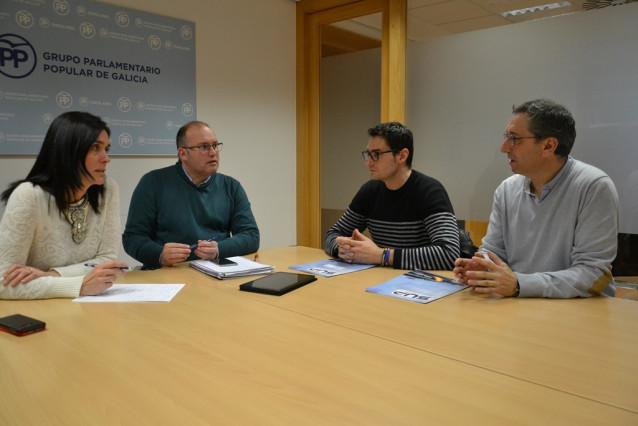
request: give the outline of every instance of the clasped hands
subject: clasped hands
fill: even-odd
[[[383,253],[383,249],[378,247],[373,241],[362,234],[359,230],[355,229],[351,237],[337,237],[335,241],[339,244],[338,257],[348,263],[371,264],[379,264]]]
[[[166,243],[163,248],[161,255],[161,262],[163,266],[173,266],[174,264],[186,261],[192,252],[199,258],[207,260],[215,260],[218,256],[218,245],[216,241],[199,240],[195,249],[191,250],[191,246],[179,243]]]
[[[455,276],[461,284],[472,286],[477,293],[496,294],[503,296],[513,296],[516,292],[518,280],[515,274],[506,263],[499,258],[493,252],[487,251],[490,260],[485,259],[481,253],[477,252],[471,259],[459,258],[455,261],[455,268],[452,270]]]

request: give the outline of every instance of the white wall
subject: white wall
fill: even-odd
[[[195,0],[106,0],[107,3],[195,22],[196,34],[197,118],[210,124],[225,147],[221,155],[220,172],[238,178],[247,192],[261,232],[261,249],[296,244],[296,184],[295,163],[296,159],[295,36],[295,3],[287,0],[209,0],[205,1]],[[150,170],[173,164],[177,157],[118,157],[113,157],[107,173],[116,179],[120,186],[122,227],[124,225],[132,192],[142,174]],[[0,156],[0,187],[3,191],[11,181],[25,177],[34,162],[34,156]],[[134,261],[122,251],[122,259],[134,265]],[[0,214],[5,210],[2,204]]]
[[[503,132],[511,116],[512,106],[534,98],[547,97],[567,106],[575,116],[578,136],[571,155],[605,170],[614,181],[621,199],[621,232],[638,234],[638,83],[638,3],[624,5],[461,34],[409,45],[407,55],[407,124],[414,132],[415,148],[413,168],[439,179],[446,186],[458,219],[488,221],[494,192],[498,184],[511,173],[504,154],[499,152]],[[339,150],[349,159],[321,159],[341,166],[332,170],[330,179],[322,179],[322,201],[330,208],[345,208],[354,194],[351,183],[357,181],[356,188],[364,182],[360,172],[360,153],[367,141],[365,130],[377,122],[366,105],[369,94],[362,90],[354,100],[352,90],[342,95],[338,91],[328,95],[334,104],[361,105],[361,109],[352,108],[341,118],[361,124],[358,138],[342,138]],[[345,77],[337,66],[324,66],[322,79],[340,81],[349,75],[358,75],[359,85],[378,78],[370,63],[362,63],[360,53],[338,57],[346,71]],[[326,85],[340,91],[342,83]],[[346,187],[350,194],[343,194]]]
[[[440,179],[447,188],[459,218],[485,221],[489,218],[493,191],[500,181],[512,173],[504,155],[499,152],[503,132],[511,116],[512,105],[536,98],[547,97],[568,107],[576,119],[577,138],[571,155],[605,170],[614,181],[621,198],[621,232],[638,233],[638,227],[629,225],[638,216],[635,201],[637,193],[629,194],[629,175],[638,168],[638,4],[634,3],[457,35],[411,45],[408,54],[408,124],[423,142],[414,166]]]
[[[361,154],[366,147],[368,140],[367,129],[377,124],[380,119],[380,90],[381,58],[380,49],[372,49],[351,54],[330,56],[322,59],[321,70],[321,208],[344,210],[356,192],[369,177],[369,173]]]

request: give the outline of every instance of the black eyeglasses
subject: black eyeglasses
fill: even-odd
[[[379,160],[379,156],[382,154],[389,153],[395,153],[400,151],[396,149],[392,149],[394,150],[382,151],[362,151],[362,155],[365,161],[366,160],[370,159],[375,162]]]
[[[219,142],[211,144],[207,143],[205,143],[194,146],[182,146],[181,148],[189,150],[192,149],[198,149],[200,153],[204,154],[208,154],[212,150],[218,152],[222,151],[223,143]]]
[[[534,136],[524,137],[517,137],[513,135],[506,132],[503,135],[504,139],[508,140],[511,146],[512,146],[516,145],[517,141],[527,139],[536,139],[538,138]]]

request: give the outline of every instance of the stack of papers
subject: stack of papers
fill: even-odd
[[[274,271],[274,267],[270,265],[267,265],[252,261],[241,256],[227,258],[237,263],[237,265],[233,265],[221,266],[213,262],[206,260],[201,260],[193,261],[190,266],[206,274],[214,277],[220,279],[240,277],[263,274],[269,274]]]

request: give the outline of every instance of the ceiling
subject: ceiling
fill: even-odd
[[[558,0],[555,4],[568,4],[562,7],[547,6],[555,0],[408,0],[407,35],[409,41],[420,41],[477,30],[588,10],[620,5],[638,0]],[[322,30],[323,56],[346,53],[380,46],[381,15],[378,13],[331,25]],[[503,17],[501,13],[528,8],[535,10]]]

